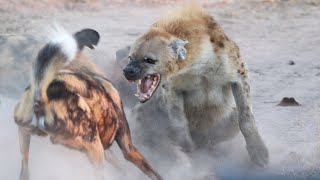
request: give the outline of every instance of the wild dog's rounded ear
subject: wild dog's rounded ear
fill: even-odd
[[[80,31],[75,33],[74,36],[78,44],[79,51],[80,50],[82,50],[84,46],[86,46],[90,48],[90,49],[94,49],[94,45],[95,46],[98,44],[100,37],[99,33],[96,31],[92,29],[84,29]]]
[[[48,87],[46,92],[47,94],[48,99],[50,100],[62,98],[66,98],[69,94],[68,90],[64,82],[59,80],[55,80],[51,82]]]
[[[174,53],[178,56],[179,59],[184,60],[186,59],[187,51],[185,47],[186,44],[188,44],[188,42],[189,41],[185,40],[178,38],[177,38],[172,42],[171,42],[169,46],[173,49]]]

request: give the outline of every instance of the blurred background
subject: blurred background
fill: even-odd
[[[160,173],[167,179],[260,179],[266,177],[297,179],[320,178],[320,35],[320,0],[199,0],[198,2],[218,21],[228,36],[237,42],[240,47],[242,55],[249,65],[254,113],[258,128],[270,151],[270,165],[264,169],[255,168],[250,165],[243,137],[239,135],[235,139],[220,144],[215,153],[209,154],[198,154],[197,167],[191,167],[182,160],[175,160],[177,165],[169,168],[167,160],[153,160],[153,154],[144,149],[143,144],[137,145]],[[13,120],[13,109],[28,82],[32,61],[43,44],[46,30],[52,22],[58,22],[68,31],[72,33],[83,28],[93,28],[101,34],[101,40],[97,48],[90,52],[101,69],[120,91],[123,98],[133,135],[140,130],[130,116],[131,110],[138,100],[132,95],[135,88],[126,81],[122,74],[126,51],[117,51],[130,45],[138,36],[144,32],[165,12],[188,3],[190,1],[148,0],[0,0],[0,165],[0,179],[18,179],[20,168],[20,157],[17,128]],[[50,180],[83,179],[92,179],[93,172],[89,163],[85,156],[79,152],[70,150],[64,147],[50,144],[47,138],[34,137],[31,144],[30,157],[31,180],[46,179]],[[123,173],[108,165],[105,169],[108,179],[141,179],[146,178],[140,171],[124,159],[115,144],[112,148],[125,168]],[[284,97],[293,97],[302,106],[277,106]]]

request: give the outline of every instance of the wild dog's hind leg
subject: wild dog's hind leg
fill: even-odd
[[[235,100],[239,113],[239,123],[240,129],[246,141],[247,147],[248,152],[252,161],[258,165],[263,167],[267,165],[269,160],[269,154],[267,149],[263,141],[260,136],[256,126],[254,117],[252,112],[250,98],[250,92],[248,80],[247,78],[242,78],[242,81],[238,82],[234,82],[231,84],[233,93]]]
[[[135,165],[153,180],[162,180],[161,176],[155,171],[152,168],[143,156],[136,148],[133,144],[131,138],[130,130],[128,124],[126,120],[122,120],[119,124],[119,128],[116,136],[116,140],[119,146],[123,153],[124,157]]]
[[[29,150],[31,137],[30,133],[25,132],[20,126],[19,128],[19,137],[20,149],[22,157],[21,166],[20,176],[20,180],[29,180],[29,170],[28,166],[29,154]]]
[[[105,163],[104,150],[103,146],[100,140],[99,134],[97,133],[92,139],[92,140],[85,139],[84,140],[82,136],[78,136],[66,139],[64,136],[51,136],[50,139],[53,144],[59,144],[63,145],[72,149],[79,150],[85,153],[89,160],[93,166],[95,173],[96,179],[98,180],[102,180],[104,179],[103,172],[103,168]]]
[[[100,139],[98,132],[96,136],[95,136],[93,141],[89,143],[85,143],[85,150],[86,154],[90,161],[93,165],[94,166],[95,174],[97,180],[103,180],[104,178],[104,173],[103,169],[105,164],[104,149]]]
[[[121,162],[115,155],[111,149],[107,149],[106,151],[105,149],[105,160],[109,163],[113,165],[113,167],[120,171],[122,172],[120,173],[125,173],[122,168],[123,167],[123,163],[121,163]]]

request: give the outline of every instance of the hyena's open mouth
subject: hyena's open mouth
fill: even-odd
[[[137,88],[137,92],[135,95],[139,100],[142,104],[143,103],[150,99],[159,85],[161,77],[160,74],[147,74],[146,76],[139,80],[138,79]]]

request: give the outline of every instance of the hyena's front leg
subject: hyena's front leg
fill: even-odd
[[[183,92],[193,90],[200,90],[197,88],[201,87],[201,83],[202,81],[200,76],[195,75],[192,73],[185,73],[181,74],[178,74],[174,76],[170,77],[163,87],[163,91],[167,107],[169,119],[173,133],[173,139],[177,141],[184,151],[191,152],[195,147],[194,142],[193,142],[189,128],[189,123],[185,113]]]
[[[179,75],[170,77],[166,83],[162,86],[163,88],[164,99],[167,106],[169,121],[171,124],[170,129],[172,132],[172,139],[182,147],[185,152],[191,152],[195,147],[194,143],[191,137],[188,120],[185,113],[184,108],[184,102],[183,91],[193,89],[198,86],[199,79],[195,76],[187,74],[182,74],[184,75]]]
[[[30,133],[27,132],[22,129],[22,127],[19,127],[19,139],[20,149],[22,157],[21,165],[20,176],[20,180],[29,180],[29,170],[28,166],[29,154],[30,141],[31,137]]]
[[[252,161],[258,165],[263,167],[267,165],[269,160],[269,154],[267,149],[259,133],[255,124],[255,120],[251,109],[250,94],[249,89],[249,85],[247,81],[243,81],[239,82],[236,82],[232,83],[232,89],[235,100],[239,113],[239,123],[240,129],[246,141],[247,147],[248,152]]]
[[[177,91],[168,87],[169,88],[165,93],[166,98],[166,102],[168,110],[169,120],[171,124],[172,132],[172,138],[182,147],[184,151],[189,152],[193,150],[195,146],[192,140],[189,129],[188,122],[184,110],[184,102],[183,95],[181,91]]]

